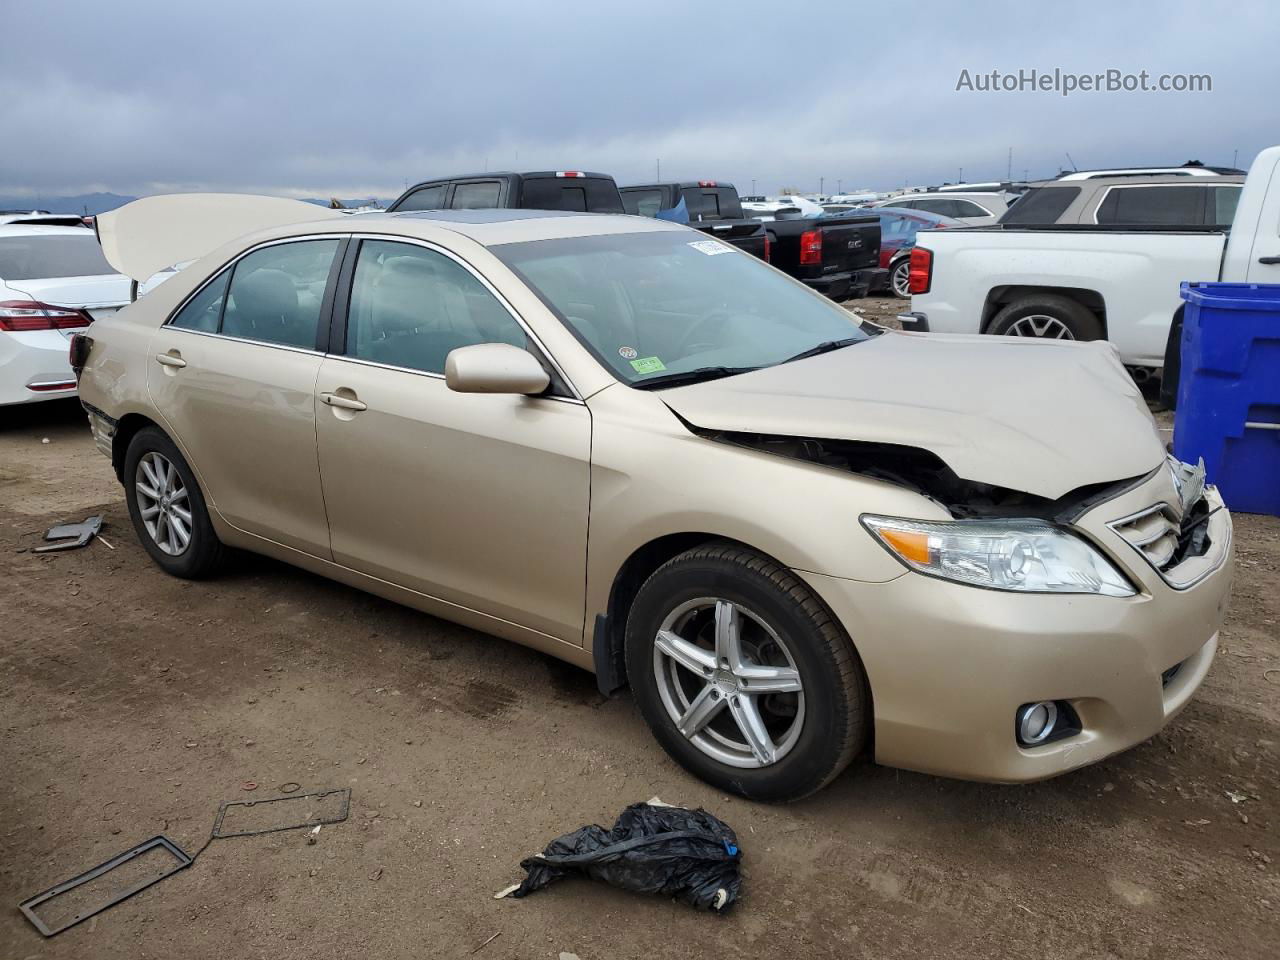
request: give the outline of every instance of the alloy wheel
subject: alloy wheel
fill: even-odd
[[[783,640],[761,617],[741,604],[718,598],[700,598],[680,604],[666,615],[654,640],[653,668],[661,701],[678,732],[705,754],[730,766],[759,769],[777,763],[795,746],[804,723],[805,703],[801,675]]]
[[[891,285],[896,295],[902,298],[907,298],[911,296],[909,285],[910,274],[909,267],[909,261],[904,260],[894,267],[891,276]]]
[[[193,527],[187,490],[176,467],[163,455],[154,451],[146,453],[139,461],[135,474],[135,489],[139,514],[145,529],[162,552],[175,557],[185,552],[190,545]]]
[[[1030,314],[1017,320],[1006,330],[1006,335],[1015,336],[1070,340],[1076,339],[1069,327],[1061,320],[1055,317],[1043,314]]]

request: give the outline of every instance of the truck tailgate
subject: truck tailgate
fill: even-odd
[[[766,255],[767,243],[767,234],[760,221],[748,219],[733,221],[714,221],[692,222],[690,226],[739,248],[763,260],[767,259]]]
[[[880,235],[879,216],[825,217],[818,221],[823,237],[823,258],[822,269],[824,274],[874,268],[879,265]]]

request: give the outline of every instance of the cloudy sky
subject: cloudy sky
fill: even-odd
[[[1246,165],[1258,150],[1280,140],[1276,63],[1280,10],[1273,2],[1241,2],[1219,8],[1199,0],[1134,3],[938,2],[671,2],[558,4],[496,0],[474,4],[405,0],[336,4],[318,0],[219,0],[215,3],[78,0],[0,0],[6,48],[0,63],[0,194],[65,194],[103,190],[132,194],[208,189],[310,196],[393,196],[414,179],[488,169],[582,168],[611,172],[623,183],[651,181],[659,159],[663,178],[719,178],[767,193],[786,185],[805,190],[891,186],[1004,176],[1012,147],[1014,177],[1052,175],[1072,158],[1079,167],[1202,161]],[[957,92],[961,75],[1057,69],[1080,74],[1107,71],[1212,75],[1212,92]]]

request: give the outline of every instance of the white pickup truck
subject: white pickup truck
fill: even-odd
[[[900,317],[906,329],[951,333],[984,333],[1111,341],[1141,380],[1164,366],[1171,326],[1183,309],[1178,290],[1182,281],[1280,282],[1280,146],[1259,153],[1249,172],[1229,232],[1215,227],[1165,228],[1058,224],[1040,227],[997,226],[920,232],[911,259],[911,312]]]

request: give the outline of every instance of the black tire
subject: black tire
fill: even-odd
[[[904,258],[891,265],[889,277],[889,290],[892,295],[900,299],[910,300],[911,296],[910,292],[899,292],[907,289],[906,279],[909,273],[910,258]]]
[[[639,591],[627,620],[626,647],[628,675],[633,694],[648,725],[665,751],[688,771],[719,789],[759,801],[791,802],[816,792],[842,772],[863,747],[869,731],[870,695],[862,665],[848,637],[826,608],[794,574],[769,559],[734,544],[722,543],[701,546],[675,557],[652,574]],[[804,711],[799,732],[789,750],[778,761],[754,769],[735,766],[712,757],[680,733],[663,702],[654,668],[655,639],[665,617],[680,605],[699,598],[719,598],[744,607],[767,624],[784,643],[803,683]]]
[[[1089,341],[1102,339],[1104,334],[1101,322],[1093,312],[1069,297],[1051,294],[1036,294],[1020,298],[1008,304],[996,314],[986,332],[995,335],[1008,335],[1019,322],[1037,316],[1052,318],[1068,330],[1071,336],[1056,338]]]
[[[130,517],[139,540],[152,558],[166,573],[185,579],[201,579],[216,573],[224,561],[227,549],[218,538],[211,524],[204,498],[194,475],[178,448],[163,431],[156,427],[145,427],[132,438],[126,452],[123,468],[125,495]],[[190,540],[185,549],[176,555],[165,552],[147,529],[142,517],[135,479],[140,461],[149,453],[159,454],[172,464],[180,476],[187,495],[186,500],[191,517]]]

